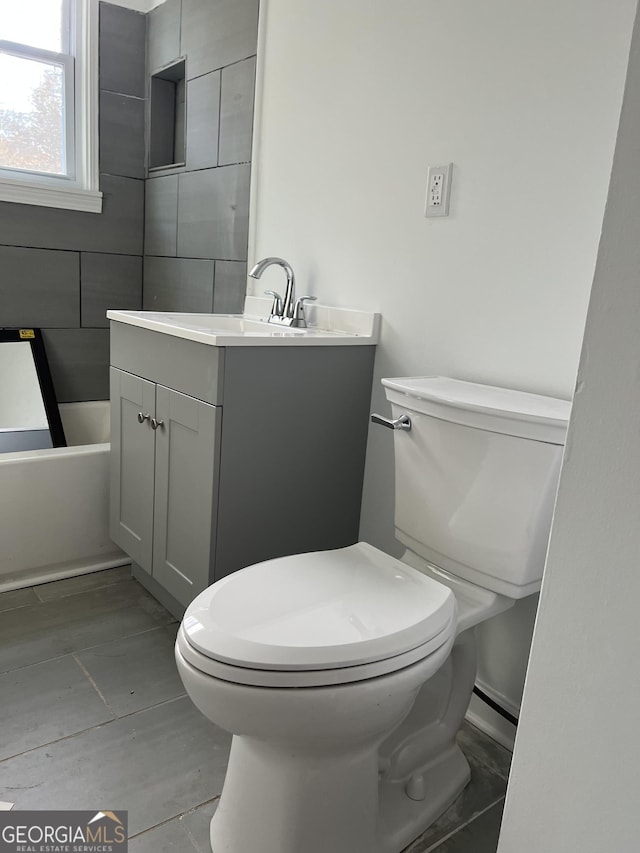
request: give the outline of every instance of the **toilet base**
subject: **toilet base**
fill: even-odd
[[[210,840],[213,853],[259,850],[263,853],[288,853],[295,851],[314,853],[399,853],[434,822],[460,794],[470,779],[470,767],[460,748],[455,743],[426,767],[420,800],[413,800],[406,794],[406,783],[378,780],[376,751],[369,745],[346,754],[329,754],[323,763],[316,758],[311,773],[307,756],[283,752],[281,748],[250,738],[234,736],[228,772],[220,802],[211,822]],[[377,826],[369,818],[377,812]],[[247,812],[247,803],[251,803],[250,818]]]
[[[378,822],[379,834],[376,844],[373,849],[376,853],[399,853],[427,829],[453,802],[461,793],[470,780],[471,772],[466,758],[455,742],[447,751],[440,754],[424,771],[420,792],[423,798],[419,800],[413,800],[406,793],[407,783],[381,780],[379,788]]]
[[[227,774],[220,802],[211,822],[210,840],[213,853],[234,853],[254,851],[265,853],[369,853],[376,850],[375,823],[371,819],[377,808],[377,754],[375,746],[370,743],[351,750],[331,750],[323,759],[316,754],[311,762],[304,749],[284,749],[282,744],[271,744],[251,738],[234,736]]]

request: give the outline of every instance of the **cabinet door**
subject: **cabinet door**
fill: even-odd
[[[212,558],[217,508],[219,441],[221,422],[221,408],[208,404],[158,385],[156,403],[156,484],[155,489],[153,577],[184,606],[210,584],[210,565]]]
[[[154,461],[154,442],[151,419],[155,414],[155,384],[112,367],[110,373],[111,391],[110,518],[110,537],[145,570],[151,573],[152,559],[153,525]],[[139,412],[144,419],[140,423]]]

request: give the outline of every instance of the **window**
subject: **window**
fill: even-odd
[[[97,0],[0,0],[0,200],[97,212],[101,211],[101,194],[98,190],[97,73]]]

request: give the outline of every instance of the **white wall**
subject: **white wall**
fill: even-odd
[[[297,272],[299,293],[312,293],[328,304],[375,309],[383,314],[383,336],[378,352],[373,407],[388,412],[378,381],[381,376],[438,373],[567,397],[572,393],[610,170],[636,0],[541,0],[532,3],[521,0],[399,0],[261,0],[261,50],[255,139],[250,260],[273,254],[285,256]],[[392,448],[388,433],[370,430],[361,537],[397,554],[393,536]],[[527,605],[492,626],[491,648],[509,647],[509,660],[492,655],[494,672],[486,676],[507,701],[519,701],[534,609]],[[422,217],[428,164],[455,162],[450,218],[430,221]],[[257,292],[281,283],[275,269],[252,285]]]
[[[596,853],[638,850],[638,792],[640,693],[638,674],[638,626],[640,531],[637,512],[640,506],[640,290],[638,283],[640,276],[640,171],[638,167],[638,140],[640,136],[640,26],[636,24],[610,191],[586,327],[578,381],[532,651],[505,810],[499,853]]]

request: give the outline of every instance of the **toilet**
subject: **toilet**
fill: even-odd
[[[220,580],[198,595],[186,610],[176,641],[177,667],[189,697],[208,719],[234,735],[221,799],[211,823],[212,853],[399,853],[451,804],[469,781],[471,770],[455,739],[470,701],[476,673],[474,627],[540,587],[570,406],[566,401],[442,377],[382,379],[394,418],[373,417],[393,430],[395,461],[395,523],[397,540],[407,549],[399,560],[363,541],[342,549],[288,556],[253,565]]]

